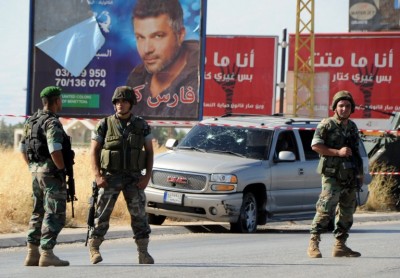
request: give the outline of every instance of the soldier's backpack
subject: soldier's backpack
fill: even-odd
[[[25,128],[27,129],[26,134],[25,144],[27,145],[27,150],[28,160],[31,162],[42,162],[51,157],[48,149],[46,137],[45,132],[43,127],[45,121],[51,117],[52,115],[48,113],[40,113],[36,112],[35,114],[31,116],[28,120]]]

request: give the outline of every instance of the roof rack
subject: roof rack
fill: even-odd
[[[236,117],[269,117],[270,121],[274,121],[274,122],[283,124],[288,125],[303,124],[307,125],[308,124],[318,124],[320,121],[320,119],[316,119],[300,118],[293,117],[291,114],[289,118],[288,116],[290,115],[279,113],[275,113],[270,115],[262,114],[256,114],[234,113],[228,113],[221,116],[219,117],[221,118]],[[218,119],[218,117],[214,117],[214,121]],[[266,124],[264,123],[265,124],[260,124],[262,125]]]
[[[269,115],[261,114],[250,114],[234,113],[226,113],[228,114],[224,114],[221,116],[219,117],[250,117],[248,116],[257,117],[264,117]]]
[[[321,120],[305,119],[290,119],[290,123],[289,121],[288,124],[298,124],[302,123],[307,124],[315,123],[319,123]]]

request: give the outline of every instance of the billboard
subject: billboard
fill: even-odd
[[[27,114],[31,114],[41,107],[40,92],[46,86],[60,86],[63,90],[63,107],[62,116],[95,118],[113,114],[114,110],[111,101],[116,86],[128,85],[134,88],[138,103],[133,112],[147,119],[190,120],[198,120],[201,116],[201,108],[203,96],[200,71],[203,66],[201,62],[204,58],[202,43],[205,37],[203,28],[206,6],[206,0],[165,0],[161,1],[125,0],[31,0],[30,39]],[[161,10],[161,14],[152,14],[151,10]]]
[[[377,32],[375,33],[366,32],[362,33],[330,34],[315,34],[314,69],[315,73],[329,73],[329,77],[326,82],[329,89],[329,103],[336,92],[340,90],[347,90],[351,92],[357,105],[360,105],[364,107],[357,107],[355,113],[351,116],[354,118],[366,119],[371,118],[389,118],[387,114],[382,113],[372,110],[376,110],[389,113],[394,112],[400,112],[400,34]],[[289,48],[289,71],[293,71],[294,65],[294,47]],[[289,35],[289,45],[295,46],[295,34]],[[300,51],[299,55],[305,60],[307,60],[306,54]]]
[[[379,31],[396,31],[400,30],[400,0],[349,0],[349,31],[352,32]]]
[[[277,58],[278,37],[238,36],[207,36],[206,41],[206,54],[204,78],[205,82],[203,113],[205,117],[216,116],[232,113],[259,114],[272,114],[275,103],[276,74]]]

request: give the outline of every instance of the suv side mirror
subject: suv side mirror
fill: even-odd
[[[293,152],[289,151],[280,151],[278,155],[278,159],[275,160],[275,162],[294,162],[296,159],[295,154]]]
[[[174,139],[168,139],[165,144],[166,148],[171,150],[178,145],[178,140]]]

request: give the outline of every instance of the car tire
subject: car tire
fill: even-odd
[[[257,230],[257,214],[258,210],[256,198],[255,198],[253,193],[248,192],[243,195],[243,202],[240,211],[239,220],[235,223],[230,223],[230,232],[247,233],[255,233]]]
[[[151,225],[162,225],[166,218],[166,216],[161,215],[157,215],[148,213],[148,223]]]

